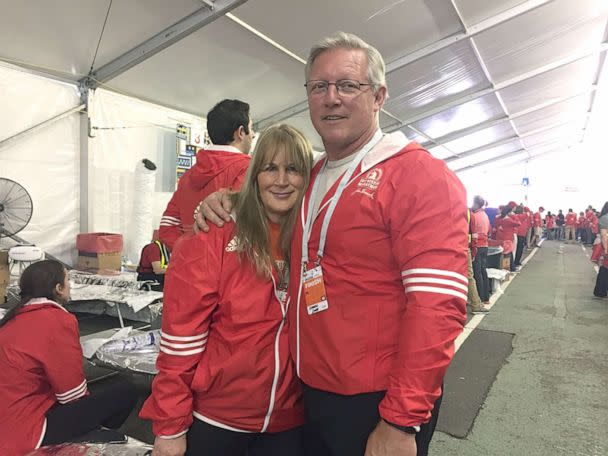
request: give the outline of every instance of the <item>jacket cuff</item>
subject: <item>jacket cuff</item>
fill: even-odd
[[[188,429],[173,435],[158,435],[157,437],[161,439],[165,439],[167,440],[174,439],[180,437],[184,435],[188,432]]]
[[[153,421],[153,432],[157,437],[165,439],[171,439],[179,437],[184,434],[187,433],[192,423],[192,415],[184,417],[163,421]]]

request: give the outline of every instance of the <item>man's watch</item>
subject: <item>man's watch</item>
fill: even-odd
[[[408,434],[417,434],[420,430],[420,426],[403,426],[396,424],[390,422],[386,420],[384,420],[387,424],[399,430]]]

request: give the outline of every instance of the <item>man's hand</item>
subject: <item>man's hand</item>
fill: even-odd
[[[369,437],[366,446],[365,456],[416,456],[417,450],[415,438],[415,434],[408,434],[397,429],[391,426],[382,420],[379,423]]]
[[[199,231],[208,232],[209,228],[207,221],[215,225],[220,227],[231,220],[230,215],[232,208],[232,204],[230,196],[233,192],[228,189],[221,189],[211,194],[202,201],[195,212],[195,218],[194,231],[197,232]]]
[[[187,446],[186,434],[181,436],[173,439],[163,439],[156,437],[152,454],[152,456],[182,456],[185,454]]]

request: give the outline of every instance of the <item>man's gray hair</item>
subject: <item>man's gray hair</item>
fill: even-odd
[[[340,48],[357,50],[358,49],[365,51],[367,55],[368,65],[368,79],[371,84],[374,91],[378,90],[379,86],[386,86],[385,69],[385,63],[379,51],[354,34],[342,32],[338,32],[333,35],[322,39],[311,48],[305,68],[305,77],[308,82],[312,66],[317,57],[321,54],[332,49]]]

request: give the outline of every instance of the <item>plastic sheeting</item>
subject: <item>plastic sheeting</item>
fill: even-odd
[[[155,375],[158,371],[156,367],[156,361],[159,352],[160,336],[160,330],[149,331],[147,332],[133,330],[129,337],[111,341],[105,344],[98,349],[95,355],[98,362],[94,360],[94,363],[98,365],[152,375]]]
[[[117,303],[124,304],[132,308],[135,313],[155,302],[162,299],[164,293],[160,292],[123,288],[104,285],[71,284],[71,302],[74,307],[78,301],[103,300],[110,305]]]
[[[128,443],[67,443],[42,447],[28,454],[27,456],[146,456],[151,454],[152,446],[129,439]]]
[[[28,226],[18,236],[39,246],[49,253],[71,265],[75,259],[74,243],[79,226],[79,114],[71,115],[0,148],[0,176],[14,180],[23,186],[33,198],[33,214]],[[0,63],[0,141],[10,137],[33,126],[78,106],[80,102],[76,86],[59,82],[33,75]]]
[[[130,248],[127,252],[127,256],[131,264],[138,264],[141,250],[146,245],[152,240],[152,231],[158,226],[152,226],[153,208],[153,197],[156,175],[156,168],[154,164],[147,163],[143,160],[136,164],[134,184],[133,218],[132,223]]]

